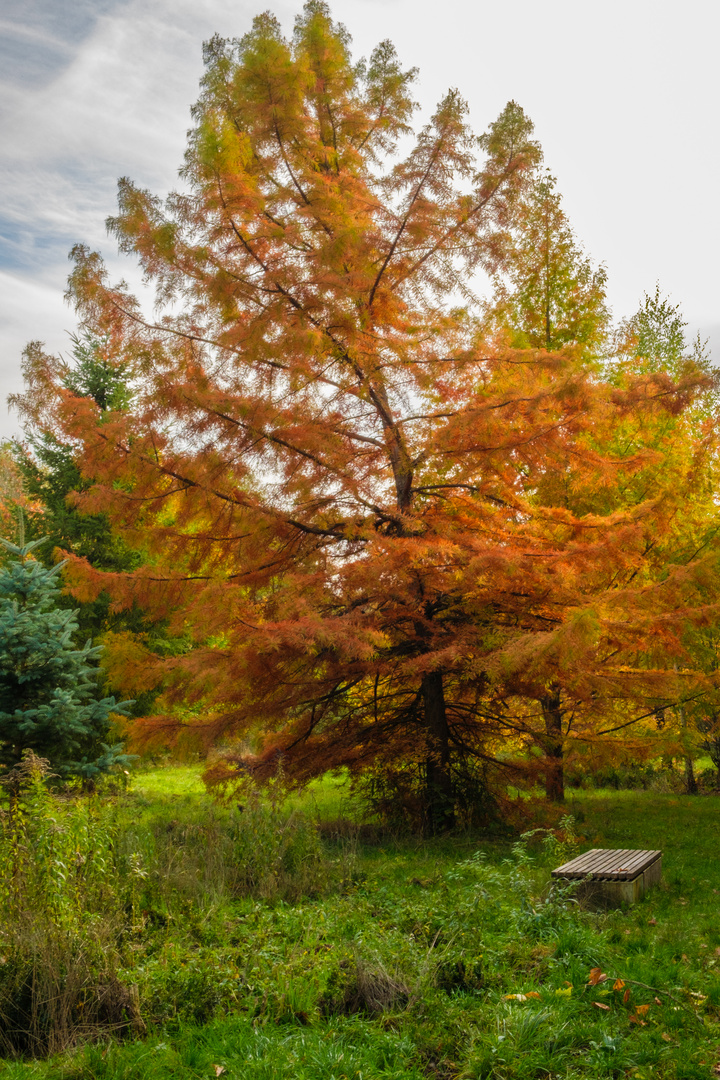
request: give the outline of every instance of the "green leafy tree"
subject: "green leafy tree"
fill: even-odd
[[[618,594],[627,587],[652,590],[657,600],[671,575],[708,556],[693,611],[688,610],[682,639],[658,649],[658,629],[626,651],[623,660],[626,682],[612,690],[600,680],[589,696],[576,694],[577,661],[569,669],[561,653],[549,680],[545,671],[533,679],[530,665],[523,662],[508,684],[507,697],[488,703],[488,713],[511,732],[523,735],[535,753],[549,799],[564,799],[564,765],[569,756],[598,761],[645,754],[662,744],[685,756],[688,791],[695,787],[692,763],[695,717],[709,748],[716,732],[720,748],[720,696],[710,686],[718,670],[717,628],[712,617],[697,619],[699,607],[716,603],[718,572],[711,553],[718,550],[719,525],[715,495],[717,488],[717,380],[700,340],[688,341],[681,311],[656,289],[619,329],[613,358],[604,367],[609,384],[625,391],[634,384],[665,380],[664,394],[674,394],[681,383],[693,389],[668,410],[630,410],[607,426],[597,423],[587,434],[588,445],[619,466],[610,479],[600,482],[573,459],[539,473],[533,494],[534,507],[583,518],[587,515],[635,515],[638,523],[652,505],[655,521],[624,573],[612,565],[607,568],[606,588]],[[516,348],[543,347],[541,334],[544,297],[543,278],[538,275],[495,309],[514,327],[536,327],[536,338],[518,333],[512,338]],[[590,345],[602,343],[590,330],[602,327],[597,294],[590,290],[572,319],[582,367],[598,372]],[[570,283],[573,259],[579,259],[567,222],[560,216],[555,225],[565,244],[555,243],[554,252],[564,251],[566,274],[555,278]],[[655,678],[660,669],[677,671],[676,683],[665,682],[660,693]],[[654,723],[655,709],[668,719],[659,735]],[[633,621],[629,600],[625,600],[623,617],[628,627]],[[537,234],[537,265],[542,265],[542,234]],[[582,590],[590,598],[594,588],[589,574]],[[599,666],[613,663],[616,642]],[[702,671],[707,677],[703,694],[696,675]],[[522,249],[531,263],[532,243]],[[519,264],[511,262],[510,278]],[[529,202],[538,200],[536,188]]]
[[[704,392],[696,397],[685,418],[696,426],[715,416],[720,406],[720,388],[706,343],[698,334],[688,342],[687,322],[683,317],[680,305],[673,305],[657,283],[654,292],[645,294],[637,312],[620,327],[616,358],[610,369],[611,377],[628,368],[634,373],[665,373],[676,379],[682,378],[690,366],[701,371],[707,376],[707,386]]]
[[[639,380],[668,379],[668,387],[688,380],[696,386],[684,406],[650,414],[629,412],[608,434],[594,438],[595,447],[613,458],[625,458],[631,466],[619,470],[610,486],[587,488],[573,469],[546,476],[537,490],[544,503],[555,503],[577,513],[635,512],[652,503],[664,516],[668,527],[649,534],[632,576],[658,596],[670,574],[718,550],[720,527],[716,495],[718,487],[718,410],[720,403],[718,376],[700,336],[690,340],[680,306],[672,303],[657,284],[654,291],[645,295],[637,311],[619,327],[612,357],[604,369],[608,382],[622,389]],[[603,725],[610,738],[603,747],[601,739],[594,739],[594,755],[612,757],[634,742],[634,747],[663,744],[668,753],[684,757],[686,789],[692,794],[697,788],[692,759],[698,749],[698,731],[704,738],[699,747],[720,759],[720,693],[718,686],[720,626],[714,613],[718,588],[718,562],[708,557],[704,573],[697,581],[696,607],[685,611],[685,628],[674,648],[673,666],[679,678],[671,696],[646,696],[615,701],[616,720]],[[555,730],[554,751],[559,757],[572,742],[571,729],[579,730],[579,718],[568,705],[562,684],[555,683],[551,723],[543,702],[547,734]],[[639,679],[659,662],[651,639],[647,651],[627,658]],[[700,606],[708,613],[702,619],[695,618]]]
[[[556,188],[556,179],[548,173],[540,173],[524,196],[513,227],[509,232],[494,277],[496,290],[490,314],[490,325],[497,330],[516,348],[539,348],[551,351],[578,344],[589,349],[598,349],[606,337],[609,319],[605,293],[606,273],[603,267],[594,268],[579,246],[562,206],[562,199]]]
[[[2,541],[12,558],[0,572],[0,764],[10,768],[20,763],[24,751],[30,750],[49,760],[53,768],[63,776],[81,776],[89,781],[112,768],[125,766],[130,760],[120,744],[109,745],[113,714],[125,714],[130,703],[117,703],[115,698],[98,696],[98,670],[95,662],[102,648],[87,643],[78,649],[72,639],[78,628],[75,612],[58,608],[57,580],[62,564],[48,568],[31,556],[42,540],[20,546]]]
[[[637,312],[622,326],[615,372],[667,373],[674,379],[681,378],[691,366],[703,372],[708,380],[706,388],[680,417],[669,416],[658,431],[657,444],[674,448],[668,461],[688,460],[704,446],[705,467],[698,471],[695,485],[683,483],[684,511],[675,534],[673,550],[664,552],[667,560],[677,560],[679,551],[704,551],[717,542],[720,529],[716,495],[718,484],[717,420],[720,408],[720,385],[705,342],[698,335],[688,341],[687,325],[679,305],[674,305],[656,283],[654,293],[646,293]],[[663,702],[663,717],[673,717],[685,750],[685,779],[687,791],[693,794],[697,789],[692,755],[699,749],[707,752],[720,772],[720,692],[718,686],[720,627],[716,618],[697,626],[688,624],[684,642],[691,665],[707,675],[706,693],[669,707]],[[717,581],[712,577],[705,585],[706,601],[711,603],[716,599]],[[698,732],[702,738],[698,746]]]

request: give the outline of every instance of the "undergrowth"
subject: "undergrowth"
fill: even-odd
[[[532,1077],[710,1078],[720,1058],[720,930],[716,917],[720,875],[710,855],[716,849],[718,810],[714,800],[667,804],[660,799],[578,804],[557,831],[537,830],[513,845],[487,844],[469,835],[420,843],[385,835],[364,846],[349,827],[325,838],[302,814],[256,803],[219,811],[204,799],[159,801],[153,808],[139,796],[81,802],[56,798],[36,778],[27,784],[18,806],[4,810],[2,843],[16,855],[16,871],[3,870],[1,993],[6,1016],[14,993],[29,1017],[35,1000],[35,1041],[6,1041],[0,1075],[11,1080],[62,1080],[217,1076],[307,1080],[435,1077],[462,1080],[519,1080]],[[581,909],[571,890],[552,887],[548,870],[578,849],[603,843],[602,827],[611,846],[658,846],[655,830],[667,840],[665,883],[632,909],[598,914]],[[78,981],[84,982],[75,1014],[95,1010],[51,1038],[50,990],[68,995]],[[42,950],[51,948],[53,972],[34,999],[16,972],[39,972]],[[27,941],[9,917],[34,909],[42,915],[44,931]],[[116,1013],[102,1014],[100,1002],[113,993]],[[57,1003],[53,1016],[67,1017],[68,1008]],[[69,977],[81,961],[82,979]]]

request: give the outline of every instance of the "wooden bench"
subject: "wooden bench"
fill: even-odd
[[[553,870],[552,877],[566,881],[577,881],[582,883],[577,890],[578,899],[602,907],[619,906],[622,902],[633,903],[642,898],[647,890],[661,881],[662,863],[662,852],[655,850],[621,849],[592,849]]]

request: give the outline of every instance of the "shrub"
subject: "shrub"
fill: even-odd
[[[64,800],[48,792],[44,780],[48,764],[28,751],[10,778],[11,796],[0,816],[0,1010],[0,1049],[4,1054],[41,1056],[61,1050],[102,1031],[141,1027],[136,991],[117,979],[123,923],[119,886],[113,853],[116,831],[106,809],[94,799]]]

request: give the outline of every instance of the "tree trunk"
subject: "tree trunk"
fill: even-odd
[[[560,705],[560,692],[558,688],[540,700],[545,724],[545,737],[544,741],[545,759],[545,790],[547,799],[554,802],[564,802],[564,753],[562,731],[562,713]]]
[[[687,753],[684,758],[685,772],[685,785],[687,794],[697,794],[698,788],[694,772],[693,758]],[[683,705],[681,703],[677,706],[676,711],[680,721],[681,729],[687,731],[687,721]],[[674,669],[677,671],[677,664]]]
[[[694,772],[693,759],[689,756],[685,756],[685,774],[686,794],[697,794],[698,789],[697,782]]]
[[[431,672],[424,676],[422,683],[425,722],[428,740],[428,755],[426,763],[426,780],[427,801],[426,814],[429,831],[433,833],[443,832],[452,828],[455,823],[454,803],[450,767],[449,731],[444,698],[442,672]]]

